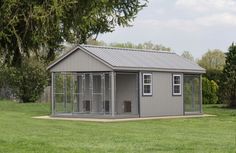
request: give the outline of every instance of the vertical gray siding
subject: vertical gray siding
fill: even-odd
[[[142,93],[142,76],[140,79],[140,94],[140,115],[141,117],[152,116],[156,116],[175,115],[183,115],[183,74],[179,73],[177,74],[181,74],[182,91],[182,95],[180,96],[173,96],[172,93],[172,73],[158,72],[152,72],[153,84],[153,95],[151,96],[143,96]]]
[[[53,72],[63,72],[80,71],[91,71],[89,72],[96,71],[111,71],[111,69],[107,66],[101,62],[84,52],[84,51],[79,50],[77,51],[76,51],[63,60],[61,61],[53,67],[52,68],[50,71]]]
[[[131,114],[133,114],[137,115],[138,113],[138,94],[136,89],[138,88],[137,82],[136,79],[136,74],[117,74],[116,77],[116,112],[119,114],[123,114],[124,112],[124,101],[131,101]]]

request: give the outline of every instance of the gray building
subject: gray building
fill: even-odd
[[[52,81],[52,115],[57,116],[66,115],[80,117],[100,117],[105,118],[138,117],[161,116],[196,114],[202,114],[202,98],[201,75],[206,71],[195,63],[175,54],[171,52],[164,52],[149,50],[128,49],[87,45],[79,45],[59,58],[48,67],[51,73]]]

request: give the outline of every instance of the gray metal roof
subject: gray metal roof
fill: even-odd
[[[116,69],[145,70],[157,69],[160,70],[176,70],[185,72],[190,71],[195,71],[200,73],[204,73],[205,69],[201,68],[199,65],[172,52],[168,52],[149,50],[131,49],[123,48],[107,47],[101,46],[85,45],[81,45],[81,47],[85,49],[100,59],[106,62]]]
[[[98,60],[102,62],[110,67],[115,70],[130,70],[165,71],[179,72],[200,73],[205,73],[205,69],[201,68],[199,65],[172,52],[167,52],[150,50],[130,49],[125,48],[107,47],[103,46],[85,45],[80,45],[75,48],[61,57],[49,66],[48,69],[49,69],[55,65],[62,60],[63,60],[72,53],[77,50],[80,49],[86,52],[91,55]]]

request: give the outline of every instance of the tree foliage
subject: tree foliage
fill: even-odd
[[[219,88],[216,82],[212,80],[209,80],[205,77],[203,77],[202,80],[202,90],[203,104],[214,104],[218,103],[218,90]]]
[[[155,44],[150,41],[147,41],[147,42],[136,44],[130,43],[132,42],[120,43],[112,43],[108,45],[110,46],[122,48],[133,48],[140,49],[153,50],[166,51],[170,51],[171,49],[171,48],[163,46],[164,45],[159,44]]]
[[[188,51],[184,51],[181,55],[183,57],[191,61],[194,61],[194,58],[192,54]]]
[[[5,0],[0,2],[0,54],[2,55],[4,63],[14,66],[20,66],[24,57],[30,57],[33,53],[46,61],[52,61],[55,57],[55,52],[60,50],[62,42],[66,41],[80,43],[86,43],[87,38],[92,37],[96,37],[99,33],[112,32],[116,26],[129,26],[137,14],[146,4],[146,0],[29,0]]]
[[[219,85],[222,74],[223,73],[222,70],[218,70],[210,69],[211,70],[206,70],[206,73],[202,75],[205,77],[209,79],[209,80],[213,80]]]
[[[216,49],[212,50],[208,50],[208,52],[204,54],[200,60],[199,59],[198,64],[207,70],[223,70],[223,69],[225,62],[225,54],[221,51],[219,49]]]
[[[217,84],[219,84],[220,78],[222,74],[223,68],[225,64],[225,54],[221,51],[219,49],[216,49],[212,50],[208,50],[208,52],[204,54],[200,60],[198,62],[199,65],[206,69],[206,73],[202,75],[210,80],[214,80]]]
[[[122,43],[116,43],[118,42],[110,43],[106,43],[103,41],[99,41],[92,39],[88,39],[88,44],[102,46],[108,46],[122,48],[129,48],[142,49],[151,50],[166,51],[170,51],[171,49],[171,48],[163,46],[164,45],[159,44],[151,43],[153,42],[149,41],[143,43],[135,44],[130,42]]]
[[[5,66],[0,68],[0,88],[10,88],[12,92],[16,97],[18,99],[22,102],[34,102],[38,99],[42,92],[43,92],[44,88],[48,82],[48,75],[45,68],[45,65],[32,58],[30,59],[24,59],[22,65],[22,67],[7,67]]]
[[[236,107],[236,45],[234,44],[232,44],[229,48],[227,53],[226,54],[226,63],[224,67],[222,77],[220,81],[220,97],[222,101],[228,104],[232,107]]]

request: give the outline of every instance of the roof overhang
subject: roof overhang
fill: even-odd
[[[120,71],[124,70],[125,71],[149,71],[164,72],[172,72],[187,73],[193,73],[202,74],[206,73],[206,70],[204,69],[200,70],[186,69],[176,69],[160,68],[148,68],[132,67],[113,67],[114,70]]]

